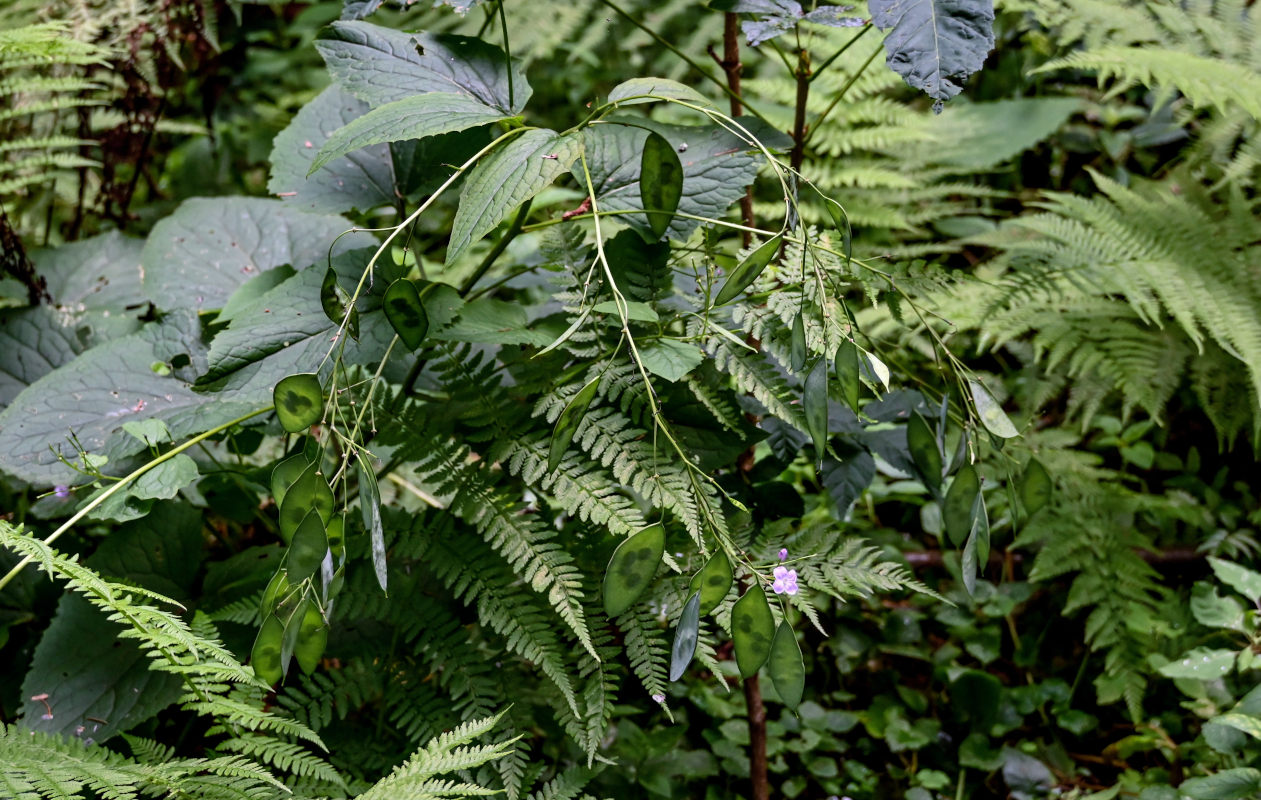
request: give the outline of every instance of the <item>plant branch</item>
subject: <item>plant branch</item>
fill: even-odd
[[[508,246],[522,231],[525,220],[528,215],[533,199],[532,197],[523,203],[510,226],[500,238],[478,266],[472,275],[464,281],[459,290],[460,296],[465,296],[486,273],[501,254],[505,251]]]

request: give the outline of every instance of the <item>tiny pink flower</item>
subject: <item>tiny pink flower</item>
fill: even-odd
[[[71,489],[65,485],[57,485],[54,489],[55,496],[60,499],[68,499],[71,495]]]
[[[781,548],[778,553],[778,557],[781,562],[786,561],[788,557],[788,552],[787,548]]]
[[[791,570],[781,565],[776,567],[773,571],[774,580],[772,585],[773,591],[777,594],[787,594],[791,596],[798,593],[797,575],[796,570]]]
[[[664,694],[657,693],[652,695],[651,698],[656,703],[660,704],[664,703],[665,699],[666,699]]]

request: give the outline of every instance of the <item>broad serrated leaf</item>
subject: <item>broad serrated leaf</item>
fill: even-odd
[[[700,596],[699,614],[706,615],[712,613],[726,597],[734,583],[733,571],[729,560],[724,551],[719,550],[710,557],[702,568],[691,579],[688,590],[689,594],[699,592]]]
[[[157,223],[146,242],[142,255],[145,294],[162,310],[189,309],[196,311],[221,309],[237,288],[263,271],[285,264],[298,268],[326,260],[332,247],[333,256],[375,242],[369,234],[357,232],[338,237],[354,226],[343,217],[309,214],[287,206],[282,201],[259,198],[232,197],[228,198],[196,198],[184,201],[174,213]]]
[[[617,86],[609,93],[608,102],[623,105],[631,105],[664,100],[679,100],[693,104],[705,106],[712,105],[710,101],[693,88],[669,79],[645,77],[627,80]]]
[[[391,283],[387,289],[382,301],[383,311],[392,328],[409,350],[416,350],[427,336],[429,329],[429,318],[416,285],[408,279],[400,279]]]
[[[723,305],[732,301],[757,278],[779,251],[782,239],[782,235],[776,235],[762,244],[752,252],[733,270],[715,296],[713,302],[715,306]]]
[[[276,385],[273,391],[273,404],[278,418],[283,428],[290,433],[301,433],[319,421],[323,414],[324,403],[323,390],[318,376],[313,373],[299,373],[282,378]]]
[[[1236,767],[1219,771],[1209,776],[1189,778],[1180,784],[1177,791],[1193,800],[1250,800],[1261,794],[1261,769],[1250,767]]]
[[[669,679],[673,682],[682,677],[693,658],[697,648],[701,595],[699,591],[692,593],[685,604],[676,627],[671,652]]]
[[[338,21],[323,30],[316,45],[335,81],[352,94],[376,106],[424,93],[441,92],[464,94],[511,116],[520,113],[531,95],[531,90],[519,63],[513,62],[512,96],[510,104],[508,71],[502,50],[477,38],[424,32],[408,33],[358,21]]]
[[[531,129],[507,141],[477,163],[464,180],[459,207],[453,222],[445,261],[449,266],[470,246],[482,238],[504,220],[510,212],[551,184],[572,166],[582,148],[582,134],[561,134],[545,129]]]
[[[1031,458],[1026,466],[1020,486],[1020,496],[1021,502],[1027,514],[1031,516],[1043,507],[1049,502],[1053,489],[1053,483],[1045,467],[1036,459]]]
[[[132,497],[143,500],[148,499],[170,499],[176,497],[180,491],[196,482],[200,476],[197,464],[194,460],[185,454],[181,453],[152,468],[138,478],[125,491]]]
[[[956,547],[962,546],[972,531],[973,523],[974,503],[980,491],[980,480],[976,468],[971,465],[964,465],[955,476],[942,504],[942,517],[945,530],[952,544]]]
[[[988,391],[979,381],[971,380],[969,384],[972,397],[978,414],[983,424],[990,433],[1001,438],[1013,438],[1019,435],[1016,429],[998,403]]]
[[[801,702],[805,685],[805,669],[801,648],[793,631],[786,620],[781,622],[776,630],[772,643],[768,663],[768,673],[781,700],[791,709],[795,711]]]
[[[396,201],[397,176],[390,148],[383,144],[366,147],[325,164],[324,168],[313,174],[315,160],[331,136],[362,117],[370,109],[367,103],[333,85],[327,88],[299,110],[287,127],[274,138],[270,158],[271,172],[267,189],[287,206],[312,213],[342,213],[354,210],[365,212],[383,206],[392,206]]]
[[[658,133],[651,132],[645,141],[641,157],[640,180],[640,206],[648,212],[649,241],[659,241],[668,229],[679,204],[683,185],[683,175],[682,166],[678,155],[668,141]]]
[[[775,628],[774,619],[763,589],[760,585],[754,585],[732,606],[731,625],[736,659],[741,678],[747,678],[755,674],[769,660]]]
[[[610,619],[619,616],[630,609],[651,583],[664,554],[665,538],[664,528],[658,523],[647,527],[629,537],[616,548],[606,569],[603,584],[603,597],[605,610]]]
[[[921,89],[935,100],[934,111],[940,111],[943,102],[959,93],[963,80],[981,68],[995,41],[993,31],[994,13],[992,0],[870,0],[868,6],[872,22],[878,28],[888,32],[884,40],[888,65],[913,87]]]
[[[424,138],[467,129],[507,119],[503,111],[488,106],[479,99],[465,95],[442,92],[415,95],[379,106],[332,133],[317,153],[308,170],[308,176],[338,157],[372,145]]]
[[[593,379],[581,388],[569,401],[556,421],[549,445],[548,470],[553,472],[559,466],[572,440],[598,389],[599,379]]]
[[[295,270],[288,265],[280,265],[256,275],[234,291],[215,319],[216,323],[228,323],[240,315],[254,311],[261,300],[274,288],[295,275]]]
[[[365,530],[369,533],[371,553],[375,575],[383,592],[387,592],[388,573],[379,490],[374,472],[362,457],[356,462],[359,482],[361,514]]]
[[[675,382],[684,377],[702,363],[704,356],[700,348],[691,343],[667,338],[656,338],[648,341],[639,346],[638,351],[645,369],[654,374],[671,382]]]

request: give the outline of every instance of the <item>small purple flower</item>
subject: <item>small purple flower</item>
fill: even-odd
[[[71,497],[71,488],[65,485],[57,485],[54,489],[54,495],[60,499],[67,499]]]
[[[776,567],[773,571],[774,579],[772,587],[775,594],[787,594],[791,596],[798,594],[797,574],[796,570],[791,570],[781,565]]]
[[[664,694],[657,693],[652,695],[651,698],[653,701],[659,704],[663,704],[666,698]]]
[[[778,553],[778,557],[781,562],[786,561],[788,557],[788,552],[787,548],[781,548]]]

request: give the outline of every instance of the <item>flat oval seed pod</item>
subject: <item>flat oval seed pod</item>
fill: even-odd
[[[790,350],[790,366],[793,371],[799,373],[804,370],[808,353],[806,339],[803,314],[799,312],[794,318],[791,331]]]
[[[357,341],[359,337],[359,328],[358,311],[350,306],[350,295],[338,285],[336,273],[330,266],[326,271],[322,282],[320,299],[322,308],[330,321],[339,327],[345,321],[351,338]],[[350,312],[348,319],[346,313],[348,308]]]
[[[345,560],[345,543],[344,534],[345,514],[334,514],[327,524],[325,532],[327,537],[328,547],[334,559],[334,564],[339,565],[343,564]]]
[[[604,604],[607,615],[612,619],[627,611],[643,593],[651,582],[664,554],[665,536],[664,528],[658,523],[635,533],[620,544],[614,552],[607,567],[603,584]]]
[[[290,542],[299,526],[311,510],[318,510],[321,520],[326,524],[332,518],[335,502],[333,494],[324,477],[318,472],[319,462],[309,465],[300,477],[290,486],[280,507],[279,518],[280,533],[285,542]]]
[[[768,669],[770,677],[781,700],[791,709],[795,711],[800,703],[804,692],[805,678],[804,662],[798,641],[787,621],[782,621],[776,630],[771,647]]]
[[[573,438],[582,419],[594,398],[598,387],[598,377],[585,384],[567,404],[558,419],[554,428],[549,448],[548,469],[553,472],[560,464]]]
[[[1019,435],[1017,430],[993,396],[978,381],[972,380],[969,384],[972,397],[978,414],[983,424],[990,433],[1001,438],[1013,438]]]
[[[281,568],[275,573],[266,588],[261,603],[261,610],[264,617],[274,613],[279,602],[285,595],[291,586],[285,570]]]
[[[731,620],[735,655],[741,678],[747,678],[756,673],[769,658],[775,629],[773,617],[762,586],[756,585],[750,589],[733,606]]]
[[[846,260],[846,268],[848,269],[852,255],[852,229],[846,212],[840,204],[829,198],[816,188],[816,192],[822,200],[825,208],[842,238],[842,251]]]
[[[429,319],[416,286],[409,279],[398,279],[391,283],[383,296],[383,308],[385,315],[395,332],[409,349],[414,350],[425,340],[429,326]]]
[[[719,306],[732,301],[758,277],[778,252],[783,234],[777,234],[754,251],[734,269],[715,297],[713,304]]]
[[[803,406],[808,431],[813,441],[816,452],[816,460],[821,461],[824,455],[828,437],[828,367],[825,359],[819,358],[806,377],[803,390]]]
[[[660,240],[666,233],[681,198],[683,182],[683,169],[677,153],[667,140],[656,132],[651,132],[645,142],[641,158],[640,183],[641,205],[647,211],[665,212],[646,214],[653,241]]]
[[[287,673],[301,628],[301,624],[306,612],[306,608],[312,604],[310,598],[304,595],[295,608],[284,621],[284,628],[281,645],[280,664],[282,673]]]
[[[835,358],[835,367],[842,398],[855,413],[859,413],[859,400],[861,383],[858,347],[850,340],[845,339],[838,348]]]
[[[257,677],[269,686],[279,682],[283,676],[283,670],[281,666],[281,654],[284,625],[274,614],[267,614],[257,636],[251,652],[251,664]]]
[[[303,432],[320,420],[323,412],[323,395],[318,376],[312,373],[299,373],[282,378],[273,389],[273,400],[276,413],[283,428],[290,433]]]
[[[942,456],[935,436],[927,422],[919,413],[913,413],[907,425],[907,443],[912,460],[926,486],[935,496],[939,495],[942,481]]]
[[[359,481],[361,513],[365,529],[370,533],[371,552],[375,575],[383,592],[387,591],[388,573],[378,484],[374,472],[362,459],[356,461]]]
[[[961,548],[969,535],[973,525],[974,504],[980,489],[980,480],[976,468],[971,465],[964,465],[956,475],[943,501],[942,510],[944,528],[952,545]]]
[[[974,538],[978,564],[983,568],[987,564],[990,551],[990,529],[988,514],[983,495],[978,493],[974,501],[972,514],[973,518],[973,524],[970,538]]]
[[[1045,467],[1036,459],[1031,458],[1026,466],[1020,489],[1020,498],[1027,514],[1031,516],[1049,502],[1053,489],[1053,483]]]
[[[300,668],[304,674],[311,674],[317,667],[326,647],[328,638],[328,625],[316,603],[310,602],[305,606],[305,610],[300,622],[296,640],[293,650],[293,655],[296,659]]]
[[[683,675],[694,656],[697,645],[701,596],[699,592],[693,592],[686,602],[676,628],[672,648],[669,676],[670,681],[676,681]]]
[[[282,504],[285,495],[290,487],[302,474],[310,466],[310,462],[301,454],[297,454],[281,461],[273,468],[270,479],[270,488],[275,502],[278,507]]]
[[[285,566],[289,580],[296,584],[301,582],[312,576],[319,568],[328,550],[328,543],[323,522],[318,511],[312,509],[298,526],[291,541],[286,555]]]
[[[733,584],[733,572],[729,560],[724,552],[720,550],[714,553],[702,568],[693,577],[689,586],[689,593],[700,592],[699,614],[706,615],[712,613],[727,595]]]

